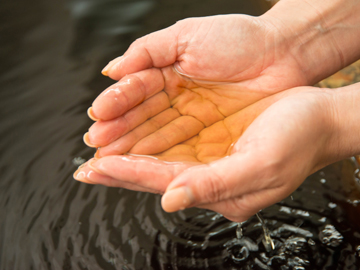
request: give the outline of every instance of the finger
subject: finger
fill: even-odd
[[[164,88],[164,79],[160,70],[156,69],[149,69],[133,74],[127,76],[117,83],[114,84],[101,93],[95,100],[92,105],[91,114],[94,119],[110,120],[120,116],[129,110],[160,91]]]
[[[108,76],[108,71],[112,69],[111,68],[122,60],[123,56],[120,56],[110,61],[109,62],[102,70],[101,72],[104,76]]]
[[[162,193],[173,179],[176,176],[180,173],[193,165],[193,163],[165,162],[149,157],[119,156],[107,156],[93,161],[88,164],[95,171],[122,182],[138,186],[147,189],[155,190]]]
[[[165,211],[172,212],[188,207],[206,204],[217,203],[228,199],[240,197],[253,192],[272,188],[276,183],[276,177],[271,172],[271,160],[266,165],[266,159],[262,165],[263,170],[259,172],[259,166],[260,158],[253,154],[241,153],[236,153],[228,157],[219,160],[212,163],[199,166],[187,170],[176,178],[168,187],[165,194],[162,199],[162,205]],[[173,197],[184,198],[178,201],[172,199]],[[265,171],[268,166],[269,171]]]
[[[83,165],[85,166],[80,166],[78,170],[74,173],[74,179],[81,182],[89,184],[99,184],[112,187],[118,187],[136,191],[144,192],[159,193],[163,193],[159,190],[151,189],[142,187],[140,186],[125,182],[120,181],[116,179],[110,177],[106,175],[101,174],[92,169],[88,164]]]
[[[123,56],[112,61],[103,69],[102,73],[115,80],[119,80],[128,74],[132,74],[152,67],[163,67],[171,65],[176,62],[177,56],[177,37],[178,27],[172,25],[171,27],[155,32],[138,39],[134,42]]]
[[[177,118],[162,128],[144,138],[134,145],[134,147],[130,149],[129,153],[139,154],[143,154],[147,155],[160,153],[168,149],[177,144],[189,139],[194,136],[198,134],[204,127],[203,123],[191,116],[182,116]]]
[[[179,117],[180,115],[177,110],[170,108],[162,112],[151,118],[122,137],[106,146],[99,149],[97,155],[98,157],[102,157],[110,155],[116,155],[123,154],[127,152],[138,142],[145,137],[155,132],[167,124]]]
[[[132,109],[127,112],[121,116],[115,119],[107,121],[99,121],[93,124],[89,130],[89,134],[87,137],[88,141],[86,143],[90,145],[95,145],[99,147],[107,145],[135,128],[149,119],[162,112],[170,107],[170,103],[168,97],[164,91],[158,93]]]

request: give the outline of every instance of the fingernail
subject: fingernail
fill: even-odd
[[[92,182],[88,179],[87,178],[86,173],[84,171],[80,171],[78,170],[74,173],[73,178],[76,180],[81,182],[91,184],[95,184]]]
[[[98,148],[94,155],[94,158],[98,159],[101,158],[100,152],[99,149],[101,148]]]
[[[108,72],[110,65],[111,67],[111,62],[110,62],[102,69],[101,73],[105,76],[108,76]]]
[[[192,191],[187,187],[179,187],[174,189],[173,189],[166,192],[163,196],[161,201],[163,209],[167,212],[174,212],[180,210],[182,210],[190,206],[194,201],[194,197]]]
[[[94,171],[100,174],[104,174],[103,173],[98,167],[99,167],[98,164],[96,164],[98,160],[97,158],[95,158],[91,159],[88,163],[88,166]]]
[[[85,179],[86,177],[86,176],[85,172],[77,170],[78,171],[75,171],[74,175],[73,175],[75,179],[80,181]]]
[[[94,115],[92,107],[89,107],[87,111],[87,114],[90,119],[94,121],[100,121],[100,119],[96,118]]]
[[[89,133],[88,132],[84,134],[83,139],[84,143],[88,146],[93,148],[97,148],[97,146],[90,143],[89,137]]]
[[[113,65],[121,60],[122,56],[118,57],[115,59],[111,61],[103,68],[101,72],[104,76],[108,76],[108,74]]]

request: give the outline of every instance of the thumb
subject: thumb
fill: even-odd
[[[247,194],[256,190],[267,188],[269,181],[258,181],[262,178],[258,171],[259,159],[246,153],[237,153],[212,163],[207,164],[190,168],[186,170],[176,177],[168,186],[162,198],[162,206],[165,211],[172,212],[195,206],[212,204]]]
[[[102,71],[103,75],[108,76],[115,80],[119,80],[126,75],[130,74],[153,67],[159,68],[171,65],[176,62],[178,54],[177,42],[178,34],[177,27],[174,25],[162,30],[150,34],[134,41],[125,54],[111,61]]]

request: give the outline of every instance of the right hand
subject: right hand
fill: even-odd
[[[112,61],[104,70],[109,77],[120,81],[107,89],[95,100],[89,114],[92,119],[99,120],[89,129],[89,133],[85,136],[85,142],[90,146],[101,147],[98,157],[129,152],[139,154],[154,154],[164,151],[175,144],[197,135],[203,128],[211,125],[266,97],[288,88],[309,83],[295,58],[288,51],[287,42],[272,25],[259,17],[252,17],[244,15],[226,15],[209,17],[185,19],[166,29],[148,35],[135,41],[123,56]],[[187,137],[175,138],[170,146],[148,150],[144,148],[144,139],[170,123],[176,122],[176,126],[185,126],[185,121],[189,121],[189,116],[192,117],[194,130],[188,132]],[[148,120],[155,117],[161,119],[161,126],[151,131],[143,126],[149,126]],[[140,129],[141,137],[133,135],[136,128]],[[136,145],[138,140],[142,140],[142,144]],[[148,144],[154,145],[153,141],[148,140]]]
[[[217,16],[184,19],[169,27],[140,38],[133,43],[122,57],[111,61],[105,70],[107,75],[115,80],[119,80],[126,75],[154,67],[159,68],[174,65],[179,72],[189,78],[211,82],[236,83],[240,82],[243,88],[270,94],[293,87],[315,83],[307,81],[297,59],[290,52],[291,40],[283,36],[276,28],[270,18],[256,17],[244,15],[219,15]]]

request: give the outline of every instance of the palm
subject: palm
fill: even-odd
[[[264,109],[268,99],[264,98],[265,94],[257,91],[247,89],[240,83],[214,83],[191,80],[178,74],[171,66],[160,70],[156,69],[144,71],[144,81],[148,76],[154,81],[163,81],[164,85],[163,90],[159,91],[159,87],[143,102],[122,114],[117,109],[125,106],[117,96],[119,104],[113,104],[116,114],[120,113],[121,115],[112,119],[95,123],[90,129],[89,137],[92,144],[100,147],[97,156],[117,155],[126,153],[145,155],[155,155],[161,159],[173,161],[193,161],[205,163],[218,159],[228,154],[231,146],[241,135],[245,129],[260,112]],[[99,97],[100,106],[104,106],[107,113],[112,109],[104,104],[112,90],[107,90],[104,95]],[[128,102],[134,97],[137,104],[138,95],[132,96],[134,88],[130,87],[122,91],[130,95],[123,99]],[[118,91],[120,83],[112,87]],[[262,98],[262,102],[256,102]]]
[[[100,121],[94,124],[85,140],[90,145],[103,147],[98,152],[99,156],[128,153],[145,154],[156,154],[168,159],[175,159],[176,155],[186,160],[210,161],[226,154],[230,146],[240,135],[246,124],[242,123],[244,119],[239,120],[235,125],[228,125],[228,118],[259,100],[288,88],[307,83],[297,63],[290,54],[283,53],[288,49],[276,32],[259,18],[241,15],[227,15],[184,20],[167,29],[154,33],[135,41],[122,58],[113,61],[108,75],[112,78],[120,81],[100,95],[93,105],[93,113]]]
[[[203,129],[189,140],[170,147],[166,150],[154,155],[168,161],[184,161],[186,162],[167,162],[140,157],[116,155],[107,156],[85,166],[81,170],[95,183],[141,191],[160,193],[181,186],[191,186],[197,198],[204,198],[203,202],[197,205],[220,213],[233,221],[243,221],[257,211],[274,203],[287,196],[299,186],[306,176],[329,163],[328,153],[324,150],[326,145],[332,145],[329,139],[332,129],[331,121],[323,121],[333,114],[329,105],[329,96],[318,90],[308,87],[291,89],[262,99]],[[163,203],[168,211],[174,211],[182,208],[184,200],[170,196]],[[99,150],[113,150],[111,144]],[[200,164],[218,159],[218,160],[205,165]],[[126,135],[118,139],[123,141]],[[221,158],[228,153],[229,157]],[[148,136],[156,136],[155,132]],[[233,148],[230,146],[236,141]],[[138,150],[142,150],[138,144]],[[135,145],[130,151],[134,151]]]

